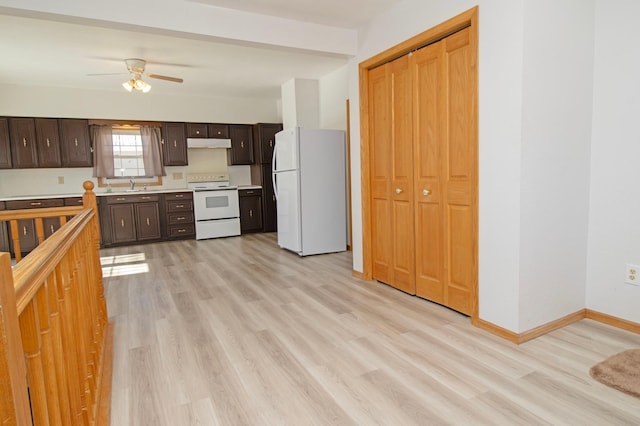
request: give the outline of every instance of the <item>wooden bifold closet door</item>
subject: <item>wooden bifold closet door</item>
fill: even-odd
[[[475,52],[470,43],[470,29],[468,27],[436,42],[369,71],[369,125],[373,278],[406,292],[434,301],[466,314],[472,314],[474,287],[477,280],[477,140],[475,122]]]

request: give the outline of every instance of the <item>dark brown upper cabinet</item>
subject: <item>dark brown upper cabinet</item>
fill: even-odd
[[[236,124],[231,124],[229,127],[229,134],[231,141],[231,148],[228,152],[228,165],[250,165],[254,163],[253,152],[253,132],[252,125]]]
[[[61,161],[59,135],[58,120],[56,119],[51,119],[37,118],[33,121],[35,122],[37,150],[38,166],[43,168],[50,167],[61,167]]]
[[[11,148],[13,167],[18,168],[38,168],[35,124],[33,118],[9,118]]]
[[[0,169],[5,169],[13,167],[12,166],[10,143],[8,121],[6,118],[0,118]]]
[[[284,128],[281,123],[258,123],[253,126],[253,139],[255,155],[255,160],[257,163],[266,164],[272,162],[273,152],[275,145],[275,135]]]
[[[187,133],[187,138],[205,138],[209,137],[208,134],[208,127],[207,123],[186,123]]]
[[[62,156],[62,167],[91,167],[93,163],[91,144],[89,134],[88,121],[83,119],[59,119],[60,135],[60,141]]]
[[[208,138],[225,139],[229,139],[229,124],[212,123],[208,123]]]
[[[165,166],[183,166],[188,164],[186,140],[185,135],[185,127],[184,123],[178,122],[167,122],[162,125],[163,141],[163,160]]]

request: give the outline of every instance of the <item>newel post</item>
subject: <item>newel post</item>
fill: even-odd
[[[16,298],[10,255],[6,253],[0,253],[0,390],[2,401],[0,401],[0,422],[4,423],[22,425],[32,424],[27,383],[27,373],[17,311]]]
[[[93,208],[95,217],[93,223],[98,245],[99,246],[100,237],[100,233],[99,218],[97,204],[97,198],[95,192],[93,192],[94,184],[92,181],[88,180],[83,183],[83,187],[85,191],[82,198],[84,208]]]

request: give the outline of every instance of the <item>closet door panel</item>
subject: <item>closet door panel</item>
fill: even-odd
[[[391,187],[392,177],[391,166],[392,150],[391,139],[390,96],[388,72],[389,68],[388,64],[370,71],[369,82],[370,105],[369,103],[371,166],[370,172],[371,188],[371,214],[373,230],[372,251],[373,278],[385,283],[390,283],[392,276],[391,266],[392,262],[391,231],[392,227],[391,204]]]
[[[415,295],[414,219],[413,168],[413,122],[412,111],[413,87],[410,63],[411,57],[407,55],[390,62],[391,101],[392,162],[393,166],[392,187],[392,215],[393,230],[392,234],[393,254],[393,280],[389,284],[401,290]]]
[[[446,224],[442,204],[443,159],[445,154],[443,144],[446,122],[446,90],[444,52],[444,44],[439,42],[414,52],[412,70],[413,68],[415,86],[414,97],[414,166],[415,188],[414,194],[416,207],[415,223],[416,231],[416,295],[439,303],[445,303],[445,257],[443,253]]]
[[[453,309],[466,314],[471,314],[477,277],[477,157],[475,97],[475,54],[471,48],[469,27],[444,39],[446,68],[447,108],[447,137],[444,143],[446,148],[444,198],[447,214],[446,230],[448,237],[445,263],[448,274],[445,295],[445,304]]]

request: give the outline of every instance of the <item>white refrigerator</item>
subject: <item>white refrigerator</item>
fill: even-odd
[[[346,161],[345,132],[337,130],[311,129],[297,127],[277,132],[272,164],[273,170],[272,174],[277,206],[277,234],[279,246],[302,256],[345,251],[347,235],[346,188]]]

